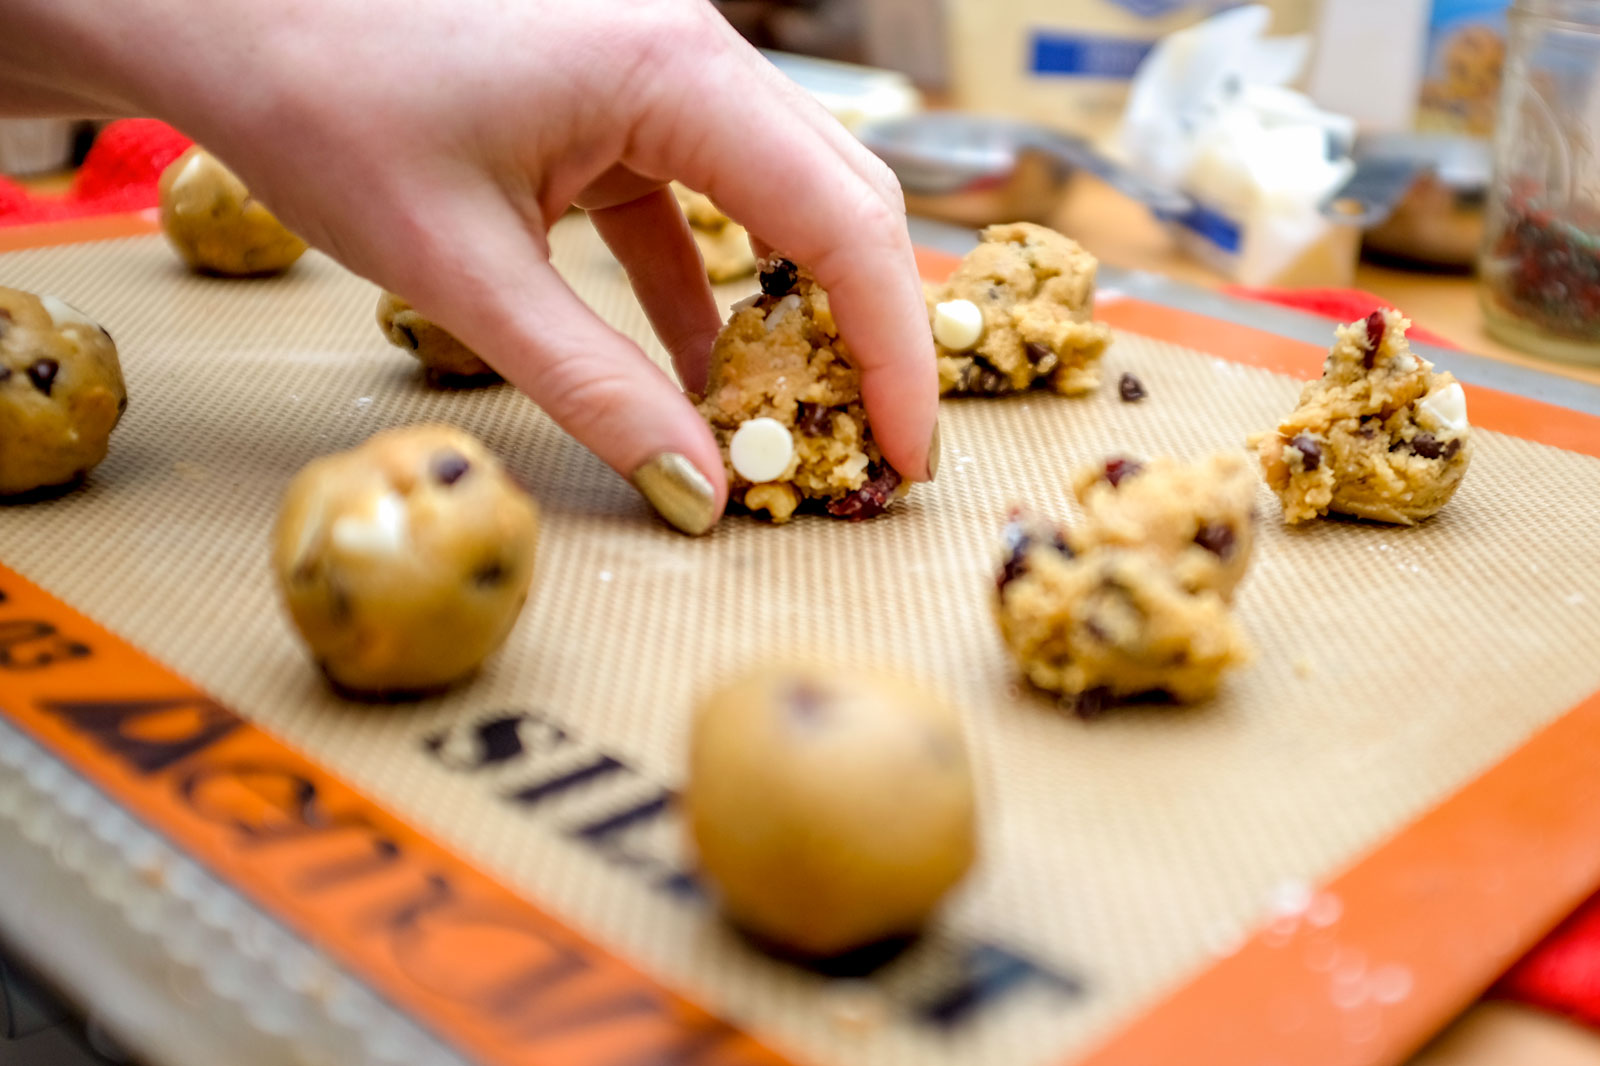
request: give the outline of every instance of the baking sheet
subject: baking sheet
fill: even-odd
[[[987,616],[994,539],[1013,502],[1068,514],[1067,471],[1110,452],[1194,454],[1234,446],[1287,411],[1299,387],[1292,378],[1122,331],[1108,358],[1109,376],[1134,368],[1152,394],[1143,404],[1033,396],[945,405],[943,473],[889,518],[856,526],[812,518],[778,529],[736,517],[699,542],[660,527],[630,490],[509,388],[433,393],[371,322],[376,289],[312,254],[285,279],[233,283],[184,275],[158,238],[143,237],[0,256],[0,283],[55,292],[100,318],[119,340],[132,399],[110,457],[84,490],[47,504],[0,508],[0,559],[153,654],[624,956],[803,1058],[838,1063],[1047,1062],[1076,1056],[1288,905],[1338,925],[1337,905],[1311,889],[1600,687],[1600,582],[1592,533],[1600,513],[1600,459],[1486,431],[1459,496],[1439,518],[1413,531],[1335,522],[1292,533],[1269,518],[1237,609],[1261,656],[1210,704],[1192,710],[1139,706],[1082,724],[1019,686]],[[963,704],[983,769],[985,854],[978,874],[927,941],[862,985],[840,985],[760,957],[726,931],[691,888],[671,802],[692,695],[748,665],[801,648],[867,667],[888,663],[946,689]],[[378,709],[342,703],[323,690],[278,609],[267,567],[267,539],[281,487],[303,462],[394,424],[438,418],[480,433],[541,500],[547,520],[535,592],[510,643],[471,686],[416,706]],[[662,359],[618,269],[582,220],[565,220],[552,235],[558,266],[603,315]],[[492,730],[516,735],[519,753],[478,768]],[[1378,957],[1366,969],[1399,981]]]

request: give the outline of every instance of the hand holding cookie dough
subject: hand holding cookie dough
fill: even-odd
[[[146,114],[168,120],[215,151],[290,230],[388,291],[399,293],[547,410],[554,420],[638,488],[670,523],[689,534],[705,533],[721,515],[728,484],[714,436],[676,383],[578,299],[548,262],[547,230],[573,205],[584,208],[616,254],[688,391],[700,393],[720,316],[691,234],[666,182],[674,178],[711,199],[758,240],[812,269],[861,372],[861,398],[887,462],[909,480],[927,479],[937,406],[937,371],[899,187],[889,170],[804,91],[783,76],[703,0],[531,0],[516,4],[464,5],[457,0],[412,0],[401,19],[380,0],[324,0],[287,9],[246,0],[7,0],[0,44],[0,104],[15,113]]]

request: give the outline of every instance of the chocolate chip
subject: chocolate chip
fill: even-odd
[[[815,684],[802,680],[791,685],[786,694],[787,708],[794,717],[809,722],[816,722],[822,718],[827,706],[827,694]]]
[[[958,385],[959,391],[979,395],[999,395],[1012,391],[1009,377],[979,361],[975,361],[966,368]]]
[[[451,486],[468,473],[471,465],[465,457],[452,450],[438,452],[433,458],[431,468],[434,477],[445,486]]]
[[[1115,701],[1114,695],[1110,689],[1102,686],[1087,690],[1077,695],[1072,702],[1071,709],[1080,718],[1087,721],[1095,719],[1103,715]]]
[[[10,379],[13,373],[13,371],[8,367],[0,365],[0,383],[4,383]]]
[[[1030,341],[1026,346],[1026,354],[1036,374],[1041,375],[1050,373],[1058,366],[1060,361],[1059,356],[1045,345]]]
[[[1445,446],[1440,459],[1447,460],[1453,458],[1460,450],[1462,441],[1458,438],[1449,441]]]
[[[776,298],[786,295],[793,290],[798,280],[798,269],[794,263],[785,259],[776,259],[765,265],[760,274],[760,287],[765,295]]]
[[[415,352],[419,347],[419,341],[415,333],[409,327],[396,323],[396,327],[405,339],[408,347]]]
[[[1223,523],[1204,523],[1195,535],[1194,542],[1224,560],[1231,555],[1235,547],[1236,535],[1234,530],[1230,525]]]
[[[472,583],[481,588],[492,588],[502,584],[509,578],[511,572],[498,560],[494,560],[476,569],[471,576]]]
[[[1320,467],[1322,456],[1321,447],[1317,441],[1305,434],[1300,434],[1291,439],[1290,446],[1301,453],[1303,460],[1303,469],[1307,472],[1314,472]]]
[[[1104,478],[1115,488],[1120,487],[1121,482],[1127,478],[1139,474],[1143,469],[1143,464],[1136,460],[1125,457],[1116,457],[1106,461]]]
[[[1431,434],[1423,432],[1417,434],[1409,443],[1410,450],[1415,454],[1426,459],[1435,460],[1440,459],[1445,446]]]
[[[30,380],[36,388],[47,396],[50,396],[60,368],[59,362],[53,359],[46,358],[38,360],[27,368],[27,373]]]
[[[1119,380],[1119,394],[1122,401],[1129,403],[1137,402],[1145,398],[1147,394],[1142,382],[1132,373],[1124,373]]]
[[[126,395],[120,398],[119,398],[117,411],[119,415],[125,412],[128,403]]]
[[[821,404],[800,402],[797,409],[796,427],[802,434],[810,436],[825,436],[831,432],[833,417],[832,409]]]
[[[831,515],[855,521],[871,518],[883,513],[887,507],[902,479],[896,470],[886,462],[869,467],[867,481],[862,487],[839,499],[827,502],[826,509]]]
[[[1024,524],[1020,521],[1015,519],[1006,526],[1002,536],[1002,542],[1006,552],[1006,556],[996,580],[997,590],[1003,593],[1006,587],[1026,573],[1026,555],[1033,542],[1033,538]]]

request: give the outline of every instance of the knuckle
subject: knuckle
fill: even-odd
[[[577,360],[567,359],[559,362],[544,374],[545,380],[537,384],[542,406],[573,435],[590,444],[618,440],[626,430],[628,412],[636,400],[636,390],[620,377],[580,365]]]

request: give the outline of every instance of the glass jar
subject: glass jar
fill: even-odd
[[[1517,0],[1509,15],[1508,49],[1495,146],[1495,172],[1487,209],[1485,241],[1480,258],[1480,296],[1489,332],[1510,345],[1553,358],[1600,364],[1600,0]]]

